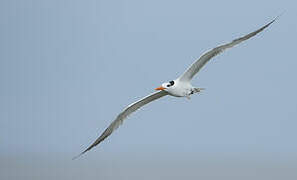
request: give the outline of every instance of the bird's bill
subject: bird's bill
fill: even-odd
[[[162,90],[167,89],[161,86],[154,89],[157,90]]]

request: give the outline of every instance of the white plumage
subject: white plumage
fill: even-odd
[[[208,61],[225,50],[231,48],[240,43],[254,36],[265,29],[274,22],[278,18],[276,18],[259,29],[244,36],[236,39],[229,43],[224,44],[214,48],[206,52],[197,60],[179,77],[175,80],[169,82],[163,83],[160,87],[156,88],[157,92],[151,94],[131,104],[125,108],[107,128],[93,144],[91,145],[84,151],[74,158],[74,159],[78,157],[91,149],[97,145],[109,136],[115,130],[122,124],[125,118],[138,109],[147,104],[164,96],[169,95],[177,97],[185,97],[189,98],[192,94],[200,92],[204,88],[196,88],[191,85],[190,81]]]

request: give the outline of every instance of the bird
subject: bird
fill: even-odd
[[[123,122],[128,116],[145,105],[151,102],[161,98],[168,95],[176,97],[185,97],[190,99],[190,96],[196,93],[200,93],[205,88],[200,88],[192,86],[191,81],[194,76],[203,68],[206,63],[214,57],[226,50],[235,46],[242,42],[247,40],[259,33],[265,29],[273,23],[274,23],[279,16],[278,16],[265,25],[255,31],[243,36],[236,39],[228,43],[223,44],[216,47],[203,53],[197,60],[193,62],[187,70],[180,76],[176,79],[162,84],[159,87],[155,88],[156,92],[152,93],[137,101],[129,105],[120,113],[118,115],[115,119],[103,132],[95,141],[82,152],[78,155],[73,158],[74,159],[79,157],[99,144],[112,134]]]

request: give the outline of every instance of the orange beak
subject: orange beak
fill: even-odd
[[[162,90],[167,89],[161,86],[157,88],[154,89],[157,90]]]

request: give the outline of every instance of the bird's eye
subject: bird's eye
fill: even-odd
[[[170,87],[174,85],[174,81],[170,81],[169,84],[168,84],[165,86]]]

